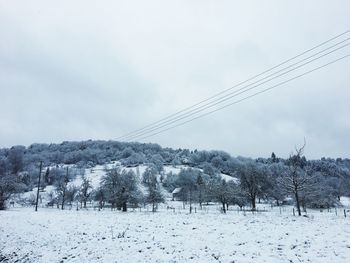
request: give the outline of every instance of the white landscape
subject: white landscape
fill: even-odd
[[[30,1],[0,0],[0,263],[298,263],[350,263],[350,36],[350,0],[234,0],[179,0],[175,1],[153,0],[90,0]]]
[[[242,212],[233,207],[225,215],[212,206],[208,211],[197,210],[197,213],[190,214],[178,204],[174,212],[164,207],[155,213],[144,211],[132,211],[124,213],[107,209],[100,211],[93,210],[63,211],[53,208],[40,208],[37,213],[31,208],[13,208],[0,212],[0,246],[1,256],[6,258],[0,262],[163,262],[323,262],[348,262],[350,255],[350,218],[345,218],[341,209],[335,214],[334,208],[331,212],[309,211],[307,217],[296,217],[292,215],[292,207],[284,207],[281,215],[278,207],[264,212]]]
[[[41,200],[38,211],[34,212],[34,207],[22,207],[16,203],[6,211],[0,211],[0,262],[175,262],[332,262],[347,262],[350,255],[350,217],[344,217],[344,211],[350,215],[349,198],[341,198],[342,207],[327,209],[310,209],[300,217],[293,216],[293,206],[272,206],[267,203],[257,204],[257,211],[251,212],[247,206],[242,210],[237,206],[230,206],[226,214],[222,213],[221,206],[214,203],[203,205],[202,210],[196,203],[190,215],[188,203],[173,201],[170,194],[163,190],[168,197],[166,203],[159,205],[157,212],[153,213],[148,205],[130,209],[126,213],[108,208],[99,211],[97,205],[90,202],[87,209],[76,208],[75,204],[68,205],[65,210],[45,207],[49,192],[54,192],[54,188],[47,186],[44,192],[40,192]],[[98,186],[107,168],[112,168],[115,164],[87,168],[84,175],[91,181],[94,188]],[[186,166],[164,166],[164,171],[175,173],[187,168]],[[33,191],[18,195],[13,200],[22,200],[36,194],[36,187]],[[138,168],[124,168],[144,173],[147,167],[143,165]],[[82,182],[78,176],[69,184],[78,185]],[[226,180],[236,179],[222,174]]]

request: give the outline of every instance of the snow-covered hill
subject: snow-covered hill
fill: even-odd
[[[90,182],[94,190],[99,187],[102,177],[106,174],[108,169],[118,166],[122,169],[129,170],[133,170],[137,174],[142,175],[148,167],[147,165],[141,165],[133,167],[127,167],[123,166],[118,162],[113,162],[103,165],[99,165],[89,168],[84,169],[84,175]],[[17,195],[13,198],[18,206],[25,204],[29,205],[34,203],[37,192],[37,187],[35,187],[30,191],[26,192],[19,195]],[[56,194],[55,187],[50,185],[45,187],[40,193],[40,199],[39,201],[41,206],[45,206]],[[164,165],[164,178],[168,173],[177,174],[183,169],[187,169],[191,167],[185,165],[171,166],[173,165]],[[82,183],[82,179],[81,176],[76,176],[72,181],[68,183],[68,186],[73,186],[80,187]],[[233,181],[238,182],[238,179],[225,174],[220,173],[221,178],[227,181]],[[170,197],[170,193],[166,193],[166,191],[164,188],[164,195]],[[141,184],[141,190],[145,190]],[[202,170],[198,168],[191,168],[193,169]],[[70,166],[68,167],[72,168],[75,166]]]

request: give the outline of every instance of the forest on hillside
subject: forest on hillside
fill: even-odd
[[[155,210],[158,202],[164,202],[161,189],[171,192],[178,188],[182,189],[181,198],[184,202],[197,203],[201,206],[206,202],[217,202],[223,205],[221,209],[225,212],[229,205],[243,206],[248,205],[254,210],[256,206],[256,201],[261,199],[277,205],[283,204],[287,198],[292,198],[299,214],[307,207],[316,208],[326,208],[340,206],[340,196],[350,196],[350,159],[338,159],[324,158],[317,160],[307,160],[303,153],[304,146],[298,149],[287,159],[280,158],[273,153],[269,158],[256,158],[234,157],[224,151],[200,151],[196,150],[163,148],[156,144],[131,143],[112,141],[94,141],[90,140],[79,142],[64,142],[60,144],[33,144],[28,147],[22,146],[16,146],[0,149],[0,208],[4,209],[7,201],[13,194],[31,190],[38,184],[39,163],[44,167],[41,186],[52,185],[56,187],[56,205],[63,207],[65,202],[72,202],[76,198],[86,205],[87,200],[95,200],[101,206],[108,203],[115,207],[126,211],[129,204],[135,206],[149,202]],[[84,178],[84,169],[106,164],[117,161],[120,166],[107,170],[98,189],[93,189],[89,181]],[[69,181],[75,176],[82,176],[82,186],[76,189],[71,189],[67,187]],[[124,171],[123,167],[136,167],[143,164],[148,167],[141,176],[131,171]],[[184,167],[179,174],[165,173],[163,167],[166,166],[180,166]],[[148,190],[145,194],[141,192],[137,183],[137,176],[142,177],[142,186]],[[231,181],[223,180],[219,174],[224,174],[237,179]],[[64,168],[70,166],[69,177]]]

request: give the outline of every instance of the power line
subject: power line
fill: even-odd
[[[159,123],[171,117],[178,115],[178,114],[194,107],[201,104],[226,92],[249,81],[254,79],[268,72],[297,58],[320,47],[350,32],[350,30],[348,30],[344,32],[326,41],[325,41],[318,45],[310,49],[305,51],[300,54],[289,59],[265,71],[248,79],[244,81],[239,83],[232,87],[216,94],[202,101],[184,109],[177,112],[157,121],[146,126],[140,129],[136,130],[117,138],[118,139],[120,139],[132,134],[137,133],[135,132],[141,131],[149,127]]]
[[[130,140],[139,137],[156,130],[170,125],[173,123],[189,117],[213,107],[242,94],[258,87],[271,81],[287,74],[315,61],[350,45],[350,43],[341,46],[331,51],[317,57],[292,69],[282,72],[292,66],[296,65],[315,56],[316,55],[321,53],[350,39],[349,38],[327,48],[289,66],[271,74],[257,81],[245,86],[226,95],[218,98],[214,100],[199,107],[196,107],[189,111],[185,113],[181,114],[166,121],[161,122],[157,125],[143,130],[138,132],[133,135],[126,136],[125,140],[126,139]],[[283,72],[274,77],[268,78],[278,73]],[[250,86],[257,83],[259,84],[250,87]]]
[[[246,89],[238,93],[228,97],[224,98],[217,102],[203,109],[197,110],[191,113],[186,115],[187,116],[180,117],[172,121],[149,130],[143,132],[137,135],[131,137],[129,140],[133,140],[139,137],[152,132],[154,131],[170,125],[179,121],[187,118],[197,114],[215,106],[222,104],[224,102],[240,95],[247,92],[260,86],[263,84],[270,82],[270,81],[288,73],[297,69],[309,63],[306,63],[289,71],[279,75],[274,78],[270,79],[269,80],[254,86]]]
[[[212,104],[203,108],[204,109],[199,109],[191,113],[186,114],[186,116],[181,117],[177,117],[177,118],[173,120],[158,126],[137,134],[133,136],[129,136],[129,140],[138,138],[139,137],[152,132],[159,129],[170,125],[174,123],[187,118],[201,112],[220,104],[224,102],[240,95],[258,87],[271,81],[282,76],[287,74],[300,68],[317,60],[334,52],[349,45],[350,45],[350,43],[347,44],[342,46],[325,54],[322,55],[291,69],[276,76],[258,84],[254,86],[245,88],[245,89],[233,95],[221,98],[220,100],[214,103],[210,103]]]
[[[289,79],[279,83],[275,85],[260,91],[248,96],[238,100],[230,103],[219,108],[203,114],[195,117],[189,120],[182,122],[178,124],[162,130],[152,134],[139,138],[139,140],[145,139],[165,132],[169,130],[183,125],[195,120],[214,113],[218,111],[238,103],[247,100],[260,94],[268,91],[275,88],[292,81],[296,79],[300,78],[315,71],[319,70],[330,65],[347,58],[350,57],[350,54],[344,56],[327,63],[321,66],[315,68],[306,72]]]
[[[124,135],[117,138],[117,139],[121,139],[127,137],[128,137],[146,129],[152,127],[157,124],[186,111],[204,103],[225,93],[239,86],[257,78],[275,69],[308,53],[324,45],[349,33],[350,31],[350,30],[348,30],[344,32],[321,43],[295,56],[286,60],[281,63],[266,70],[237,84],[232,87],[215,94],[212,96],[197,103],[172,114],[148,125],[144,126],[145,127],[130,132]]]

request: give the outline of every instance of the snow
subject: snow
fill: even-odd
[[[97,189],[100,184],[101,179],[106,173],[106,168],[109,169],[119,164],[117,163],[109,163],[111,164],[103,165],[99,165],[92,168],[86,169],[85,170],[85,177],[90,180],[91,183],[94,189]],[[172,174],[177,174],[183,169],[189,168],[189,166],[184,165],[180,165],[175,167],[171,165],[165,165],[164,167],[164,171],[165,175],[170,172],[174,173]],[[129,170],[133,170],[136,174],[137,172],[137,168],[141,177],[143,173],[144,173],[148,166],[146,165],[140,165],[137,167],[125,167],[121,166],[120,165],[121,169]],[[68,184],[70,185],[81,186],[82,180],[80,176],[77,176],[73,181]],[[227,181],[233,181],[238,182],[238,179],[225,174],[220,174],[223,179]],[[201,170],[202,169],[194,168],[195,169]],[[35,193],[33,192],[36,196],[36,191]]]
[[[182,190],[181,186],[180,188],[175,188],[172,192],[172,194],[176,194],[180,192]]]
[[[340,199],[340,203],[345,207],[350,207],[350,198],[348,197],[341,197]]]
[[[350,255],[350,211],[346,210],[349,217],[344,218],[344,208],[319,211],[315,210],[308,211],[307,217],[296,217],[292,215],[292,207],[272,208],[267,204],[258,204],[258,209],[265,212],[242,212],[236,207],[231,207],[227,214],[221,214],[219,205],[204,206],[203,211],[196,205],[195,213],[189,214],[188,206],[184,210],[182,202],[170,201],[160,206],[159,212],[151,213],[149,207],[124,212],[107,210],[98,211],[91,208],[80,210],[62,210],[44,207],[49,194],[55,191],[54,186],[48,186],[40,193],[42,200],[38,213],[32,208],[11,207],[8,211],[0,211],[0,262],[154,262],[331,262],[347,262]],[[106,166],[98,166],[85,170],[85,175],[91,182],[95,189],[99,186],[101,178],[105,175],[105,167],[110,168],[116,164],[110,164]],[[165,173],[171,172],[176,174],[188,166],[164,166]],[[36,196],[36,187],[32,191],[22,194],[20,198],[32,198]],[[346,208],[350,207],[350,198],[341,197],[341,202]],[[139,170],[141,175],[146,169],[146,165],[124,169]],[[223,179],[238,182],[236,178],[221,173]],[[81,186],[81,178],[77,177],[70,184]]]
[[[189,215],[187,210],[181,210],[175,205],[177,210],[165,209],[165,204],[160,211],[156,213],[136,210],[125,213],[107,210],[99,211],[91,210],[60,210],[52,208],[41,208],[35,213],[32,208],[12,208],[6,211],[0,211],[0,258],[5,257],[11,262],[65,262],[347,262],[350,255],[350,217],[345,218],[342,213],[313,211],[308,211],[308,217],[294,217],[291,212],[292,207],[285,207],[281,211],[277,208],[260,213],[242,212],[233,207],[227,214],[219,213],[217,205]]]
[[[236,182],[234,183],[239,183],[239,179],[222,173],[220,175],[222,178],[223,179],[227,182],[232,181]]]
[[[99,187],[101,179],[106,173],[106,168],[110,168],[112,166],[105,166],[99,165],[89,169],[85,169],[85,173],[84,175],[90,182],[93,188],[96,189]],[[70,184],[80,187],[82,183],[82,178],[79,176],[73,180]]]

